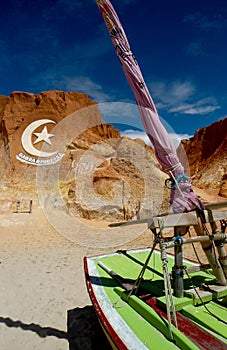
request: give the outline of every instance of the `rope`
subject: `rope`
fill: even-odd
[[[173,300],[172,290],[169,273],[168,270],[168,264],[166,252],[163,244],[161,248],[162,258],[162,264],[164,279],[164,284],[166,303],[166,310],[168,322],[169,334],[171,339],[173,340],[172,324],[171,315],[170,305],[171,305],[172,313],[175,327],[178,328],[177,324],[177,320],[175,308]]]
[[[182,166],[180,162],[176,164],[171,167],[166,169],[167,172],[176,170],[178,168]]]
[[[168,320],[168,325],[170,337],[173,341],[172,327],[171,316],[170,304],[171,306],[174,324],[176,328],[178,328],[176,314],[175,307],[173,299],[172,290],[169,272],[168,271],[168,260],[166,252],[166,245],[164,242],[163,238],[160,238],[160,246],[162,262],[163,271],[164,279],[164,284],[166,303],[167,316]],[[159,221],[160,232],[161,234],[164,226],[164,222],[161,218]]]

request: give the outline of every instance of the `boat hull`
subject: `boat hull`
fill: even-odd
[[[87,287],[91,300],[104,331],[113,349],[155,349],[161,346],[170,349],[210,349],[211,340],[215,349],[227,349],[226,335],[227,331],[226,324],[211,318],[211,322],[200,300],[194,296],[191,284],[193,279],[198,284],[215,285],[215,278],[211,273],[198,271],[192,274],[191,279],[185,278],[186,289],[183,298],[173,298],[177,314],[178,328],[172,325],[173,339],[169,334],[166,310],[162,269],[162,264],[159,251],[154,252],[144,275],[139,296],[132,295],[128,298],[128,293],[125,289],[132,287],[150,251],[149,249],[144,249],[99,256],[84,258],[84,265]],[[215,301],[214,293],[204,292],[202,297],[209,303],[209,308],[219,314],[220,318],[227,318],[227,313],[225,305],[221,303],[227,294],[226,287],[217,292]],[[121,280],[114,278],[99,265],[106,264]],[[188,260],[184,260],[184,265],[190,269],[199,265]],[[168,255],[169,270],[174,265],[174,256]],[[199,314],[197,318],[193,316],[195,312]]]

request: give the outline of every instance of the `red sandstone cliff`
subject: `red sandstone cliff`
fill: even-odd
[[[23,92],[14,92],[8,97],[0,96],[0,147],[3,163],[3,168],[1,165],[1,170],[0,177],[5,176],[7,171],[7,176],[12,176],[15,170],[27,169],[26,165],[22,164],[16,160],[16,155],[22,150],[21,139],[22,134],[26,127],[33,121],[43,119],[49,119],[57,123],[67,116],[79,109],[96,104],[95,102],[89,99],[87,95],[74,92],[52,91],[49,91],[38,94]]]
[[[33,198],[37,195],[36,184],[36,178],[37,166],[31,165],[20,161],[16,158],[20,153],[27,157],[35,158],[33,154],[27,154],[22,145],[22,136],[27,127],[35,121],[46,120],[51,120],[51,123],[46,124],[48,133],[51,133],[51,129],[60,122],[71,114],[91,106],[92,109],[91,118],[93,124],[100,124],[101,118],[96,102],[92,101],[87,95],[75,92],[51,91],[48,91],[37,94],[22,92],[14,92],[8,97],[0,95],[0,157],[1,161],[0,174],[1,191],[0,196],[1,203],[5,203],[6,210],[10,202],[23,198]],[[28,144],[32,144],[39,151],[43,142],[35,143],[37,137],[34,133],[41,133],[46,125],[41,125],[26,136]],[[51,137],[53,146],[47,144],[47,146],[54,150],[54,141],[55,137]]]
[[[227,118],[214,123],[207,127],[202,128],[197,131],[193,137],[188,140],[183,140],[179,148],[178,153],[181,161],[185,163],[183,148],[186,153],[188,162],[190,167],[190,174],[193,181],[193,184],[201,188],[215,189],[218,190],[220,195],[227,197],[226,183],[227,179]]]

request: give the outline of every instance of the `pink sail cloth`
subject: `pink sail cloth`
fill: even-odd
[[[118,57],[127,80],[133,92],[137,104],[140,117],[144,127],[144,129],[153,145],[157,159],[163,168],[170,174],[171,178],[175,184],[171,190],[170,202],[174,211],[177,212],[184,212],[203,207],[201,203],[194,193],[189,179],[180,176],[184,173],[184,169],[179,161],[175,148],[166,130],[160,120],[156,108],[145,83],[139,66],[131,50],[125,33],[117,14],[109,0],[96,0],[98,6],[102,15],[110,35],[116,53]]]

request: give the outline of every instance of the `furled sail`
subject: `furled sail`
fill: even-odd
[[[176,212],[184,212],[203,207],[201,203],[194,193],[189,179],[184,173],[184,169],[178,158],[175,148],[166,130],[160,120],[156,108],[145,83],[139,66],[130,48],[130,46],[123,28],[117,14],[109,0],[96,0],[98,6],[102,15],[110,35],[116,53],[118,57],[127,80],[133,92],[138,108],[139,113],[144,129],[153,145],[157,159],[166,172],[168,172],[170,176],[170,187],[171,191],[170,202],[175,213]]]

